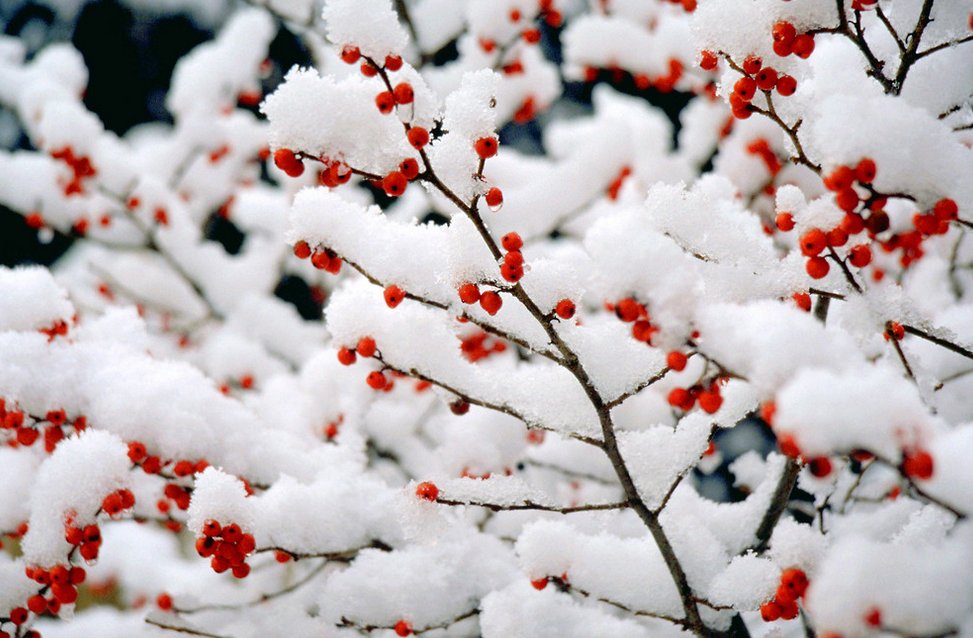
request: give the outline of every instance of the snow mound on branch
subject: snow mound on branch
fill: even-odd
[[[374,624],[391,627],[400,620],[407,619],[417,631],[439,624],[477,609],[480,600],[491,591],[502,588],[518,576],[511,551],[498,539],[480,534],[471,533],[461,538],[445,539],[434,545],[414,546],[393,552],[363,550],[348,568],[331,576],[319,596],[322,620],[338,624],[342,617],[360,624]]]
[[[325,4],[322,15],[327,24],[327,38],[340,49],[349,46],[358,47],[362,54],[371,58],[381,65],[388,55],[402,55],[410,38],[399,22],[398,17],[389,0],[328,0]]]
[[[188,528],[198,536],[202,536],[204,523],[212,518],[222,525],[236,522],[245,532],[252,532],[254,528],[253,519],[253,503],[248,500],[244,484],[238,477],[228,474],[214,467],[210,467],[196,477],[189,509]]]
[[[708,599],[714,605],[731,606],[740,611],[755,610],[763,603],[772,598],[780,582],[781,569],[770,560],[751,553],[734,557],[727,566],[710,584]]]
[[[614,638],[620,636],[630,638],[665,637],[664,624],[654,627],[652,633],[633,619],[620,619],[596,608],[583,606],[571,597],[559,594],[551,586],[538,592],[524,579],[504,589],[492,592],[483,599],[480,621],[483,638],[507,638],[511,636],[530,636],[534,638]],[[677,631],[673,628],[671,636],[677,635]]]
[[[35,486],[31,493],[31,514],[28,532],[22,543],[25,563],[48,568],[57,564],[63,564],[72,547],[64,538],[65,521],[69,516],[77,527],[92,524],[105,496],[128,485],[130,462],[125,444],[116,435],[102,431],[88,430],[59,444],[53,453],[41,466],[36,477]]]
[[[74,307],[68,299],[66,291],[56,284],[47,268],[36,266],[12,269],[4,267],[0,269],[0,315],[0,331],[27,331],[50,327],[57,321],[70,322],[75,312]]]

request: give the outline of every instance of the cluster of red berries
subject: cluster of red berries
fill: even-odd
[[[720,389],[721,378],[717,378],[708,384],[697,384],[687,388],[674,388],[668,393],[667,400],[670,405],[684,411],[690,411],[698,401],[700,408],[711,415],[720,409],[723,401]]]
[[[27,621],[29,611],[39,616],[46,611],[55,616],[61,611],[61,605],[70,605],[78,600],[78,590],[77,586],[84,582],[87,575],[83,567],[72,567],[68,565],[56,565],[47,570],[36,566],[28,566],[24,568],[24,573],[32,580],[42,586],[40,591],[27,599],[27,607],[18,607],[10,611],[10,621],[19,627]],[[50,595],[45,597],[44,592],[49,590]]]
[[[124,511],[132,508],[135,504],[135,497],[132,491],[128,489],[119,489],[104,498],[102,504],[102,510],[111,517],[115,518]]]
[[[309,244],[305,240],[300,240],[294,244],[293,254],[300,259],[305,259],[310,258],[312,265],[316,268],[334,274],[339,274],[343,262],[334,252],[329,249],[318,249],[312,250]]]
[[[792,95],[796,89],[796,80],[791,76],[784,74],[780,74],[772,67],[763,65],[761,58],[751,55],[746,58],[741,66],[745,76],[736,81],[729,100],[733,116],[739,119],[748,119],[752,113],[750,105],[758,89],[769,95],[770,91],[774,89],[782,96]]]
[[[806,575],[803,570],[796,568],[790,568],[783,571],[774,599],[763,604],[760,609],[762,618],[765,622],[772,622],[779,619],[789,620],[797,617],[799,612],[798,601],[805,593],[809,583]]]
[[[747,151],[752,154],[760,157],[771,176],[776,176],[782,168],[782,164],[776,152],[770,146],[769,142],[764,138],[759,138],[751,142],[747,147]]]
[[[496,314],[502,306],[502,299],[498,292],[490,290],[481,293],[477,285],[473,283],[465,283],[459,287],[458,294],[461,301],[465,304],[473,304],[479,302],[482,309],[492,316]]]
[[[339,362],[343,365],[353,365],[357,360],[358,354],[366,358],[370,358],[374,356],[377,350],[376,342],[372,336],[365,336],[360,339],[355,349],[344,347],[339,348],[337,355]],[[390,380],[381,370],[374,370],[366,376],[366,383],[373,389],[378,390],[391,391],[394,385],[394,381]]]
[[[505,235],[501,238],[501,244],[506,252],[500,269],[502,277],[507,281],[512,283],[516,283],[523,277],[524,273],[523,267],[524,259],[520,249],[523,247],[523,241],[517,232],[512,232]]]
[[[414,90],[408,82],[401,82],[394,87],[391,91],[387,90],[381,92],[376,96],[375,101],[377,107],[382,114],[390,114],[394,109],[396,105],[404,105],[411,104],[414,100]]]
[[[250,565],[246,563],[246,559],[255,549],[255,540],[253,535],[249,533],[244,533],[239,525],[235,523],[222,524],[212,518],[204,522],[202,531],[204,535],[196,540],[195,547],[200,556],[204,558],[211,558],[211,567],[217,573],[222,573],[230,569],[235,577],[244,579],[250,572]]]
[[[800,58],[805,59],[809,57],[815,48],[815,44],[813,34],[806,33],[798,34],[794,25],[786,21],[782,21],[775,24],[772,29],[773,43],[773,50],[779,57],[786,57],[793,54]]]
[[[70,196],[83,193],[84,191],[82,180],[96,175],[97,171],[91,163],[90,159],[86,156],[79,157],[75,155],[72,146],[67,146],[61,149],[51,151],[52,158],[63,161],[70,167],[73,173],[73,178],[64,185],[64,192],[65,196]]]
[[[562,588],[566,586],[568,580],[566,572],[561,574],[561,576],[547,576],[537,579],[531,580],[530,583],[535,589],[542,590],[547,587],[549,581],[553,581],[560,585]]]
[[[94,561],[97,557],[102,543],[102,539],[99,526],[95,523],[80,527],[76,525],[73,516],[68,516],[65,521],[65,539],[68,543],[77,548],[79,554],[85,561]],[[126,503],[129,499],[134,505],[134,497],[130,498],[126,497]]]
[[[31,446],[40,438],[41,431],[39,425],[46,422],[48,426],[43,428],[43,435],[45,451],[51,453],[60,441],[66,437],[65,428],[73,428],[75,432],[81,432],[87,428],[87,420],[83,415],[76,417],[70,425],[64,409],[49,410],[44,417],[29,415],[17,407],[7,411],[5,399],[0,399],[0,429],[11,431],[15,436],[7,442],[12,446],[20,445]],[[28,425],[25,419],[29,417],[32,423]]]
[[[674,90],[676,83],[683,77],[684,65],[680,60],[673,58],[668,61],[668,73],[652,78],[643,73],[631,74],[632,81],[636,89],[643,91],[653,87],[661,93],[668,93]],[[588,83],[595,83],[599,78],[603,71],[607,73],[612,83],[617,84],[621,83],[629,72],[615,64],[605,69],[601,69],[594,67],[586,67],[584,74],[584,80]]]
[[[322,429],[322,433],[328,441],[332,441],[337,436],[339,427],[344,421],[344,415],[340,413],[336,420],[327,423]]]
[[[51,324],[51,326],[39,329],[40,333],[47,335],[49,343],[57,336],[65,336],[68,334],[69,326],[67,322],[63,320],[57,320]]]
[[[157,474],[171,464],[173,474],[178,477],[186,476],[204,471],[209,465],[208,461],[201,459],[194,462],[187,460],[162,460],[158,455],[149,455],[146,446],[137,440],[128,444],[128,457],[135,464],[141,466],[144,472],[148,474]]]
[[[471,362],[475,362],[494,354],[504,352],[507,348],[506,343],[501,340],[493,338],[486,332],[480,330],[469,336],[461,339],[460,349],[465,358]]]
[[[331,160],[327,158],[319,160],[323,163],[323,167],[318,174],[318,183],[329,188],[334,188],[349,181],[352,175],[352,170],[347,164],[339,160]]]
[[[630,166],[624,166],[614,180],[610,184],[607,191],[608,198],[613,201],[617,199],[619,192],[624,181],[633,172]]]
[[[379,67],[369,58],[361,59],[363,57],[359,48],[352,45],[344,47],[340,54],[341,60],[348,64],[355,64],[361,60],[360,72],[367,77],[375,77],[379,72]],[[385,59],[382,68],[388,71],[394,72],[399,70],[403,64],[402,58],[393,54],[388,54]]]
[[[652,345],[652,336],[660,329],[651,323],[647,308],[631,297],[621,299],[615,304],[606,303],[606,309],[614,312],[619,319],[626,323],[633,323],[632,336],[637,340]]]
[[[274,152],[274,161],[277,167],[283,171],[289,176],[295,178],[302,175],[305,168],[301,159],[291,150],[282,148]]]
[[[809,457],[803,454],[793,435],[788,433],[777,433],[777,440],[780,451],[786,456],[792,459],[801,459],[807,466],[812,475],[818,478],[824,478],[831,474],[833,467],[831,461],[827,456]],[[772,424],[773,417],[776,407],[772,401],[762,406],[761,416],[768,424]]]

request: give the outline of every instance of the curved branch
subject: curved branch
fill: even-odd
[[[444,505],[461,506],[473,506],[482,507],[495,512],[500,511],[513,511],[528,510],[553,512],[563,514],[591,511],[600,511],[625,509],[631,506],[628,501],[609,503],[590,504],[568,507],[561,507],[539,504],[526,499],[523,503],[508,504],[468,501],[460,501],[441,498],[437,498],[436,502]]]

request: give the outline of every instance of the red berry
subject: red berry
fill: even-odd
[[[170,595],[166,593],[162,593],[158,595],[156,600],[156,604],[158,608],[164,611],[170,611],[173,607],[173,603],[172,599]]]
[[[291,555],[287,553],[282,551],[276,550],[275,553],[275,558],[277,562],[281,563],[285,563],[291,561]]]
[[[795,225],[792,213],[781,213],[776,216],[776,225],[779,230],[783,232],[787,232],[792,231]]]
[[[504,263],[500,269],[501,275],[507,282],[515,283],[523,277],[524,273],[522,266],[511,263]],[[520,254],[518,253],[507,253],[510,254]]]
[[[910,477],[925,480],[932,478],[934,467],[934,461],[931,455],[923,449],[905,453],[902,464],[902,469],[905,474]]]
[[[211,559],[211,568],[217,573],[222,573],[228,570],[231,566],[228,560],[220,556],[213,555]]]
[[[237,565],[232,566],[231,572],[234,577],[242,579],[249,575],[251,569],[249,564],[244,562]]]
[[[639,320],[634,322],[632,329],[632,335],[634,339],[641,342],[650,343],[652,336],[658,329],[646,320]],[[618,314],[617,307],[616,309],[616,314]]]
[[[793,43],[786,43],[778,41],[775,41],[772,46],[773,50],[775,54],[781,57],[786,57],[790,55],[793,51]]]
[[[538,590],[543,590],[547,586],[549,578],[545,577],[540,579],[532,580],[530,582],[533,587]]]
[[[846,188],[838,192],[835,199],[836,204],[839,208],[847,213],[854,212],[860,202],[860,199],[856,191],[852,188]]]
[[[86,542],[79,546],[79,555],[85,560],[90,561],[97,558],[100,547],[100,543],[88,543]]]
[[[849,252],[849,261],[854,267],[862,268],[866,266],[871,262],[872,256],[870,247],[866,244],[861,244],[852,247]]]
[[[82,531],[85,543],[96,543],[101,541],[100,530],[97,524],[92,524],[84,527]]]
[[[490,290],[481,294],[479,302],[482,309],[492,316],[498,312],[502,305],[502,299],[497,292]]]
[[[772,89],[776,86],[778,78],[778,74],[776,70],[771,67],[764,67],[756,74],[755,79],[758,87],[762,90],[768,91]]]
[[[296,242],[293,249],[294,255],[300,259],[306,259],[311,256],[311,250],[307,242],[303,240],[298,240],[300,241]]]
[[[346,347],[341,347],[338,352],[337,356],[340,363],[347,366],[354,364],[356,362],[357,356],[355,351]]]
[[[814,279],[822,279],[827,275],[830,269],[830,266],[827,260],[823,257],[812,257],[807,261],[806,270],[809,276]]]
[[[416,496],[425,500],[434,501],[438,498],[439,491],[435,484],[428,482],[423,482],[418,485],[416,489]]]
[[[800,240],[801,252],[806,256],[813,257],[821,253],[827,246],[827,236],[821,229],[813,228],[803,235]]]
[[[41,594],[36,594],[29,597],[27,601],[27,608],[35,614],[39,615],[44,613],[47,609],[47,600]]]
[[[414,148],[419,149],[423,148],[429,141],[429,133],[425,128],[413,126],[415,127],[410,128],[407,134],[407,138],[409,142]]]
[[[681,409],[687,411],[694,405],[695,401],[690,392],[684,388],[675,388],[670,391],[667,397],[667,400],[670,405]]]
[[[77,527],[67,527],[65,533],[65,538],[68,543],[74,546],[81,545],[84,541],[84,535],[82,529]]]
[[[220,536],[223,530],[221,524],[217,521],[213,519],[207,519],[202,526],[202,531],[205,537],[216,537]]]
[[[69,583],[73,585],[77,585],[83,583],[86,577],[86,571],[81,567],[71,567],[69,571]]]
[[[405,293],[401,288],[396,285],[390,285],[384,291],[384,298],[386,303],[389,308],[394,308],[400,304],[405,297]]]
[[[954,220],[958,218],[958,208],[956,203],[954,200],[946,198],[938,201],[933,208],[933,213],[938,220],[945,221]]]
[[[831,474],[832,470],[832,462],[826,457],[816,457],[807,462],[812,475],[818,478],[824,478]]]
[[[274,154],[274,161],[277,166],[289,176],[293,178],[299,177],[304,171],[304,166],[301,160],[289,149],[278,149]]]
[[[569,299],[563,299],[558,302],[555,308],[555,312],[558,317],[565,320],[571,319],[574,315],[576,311],[576,307],[573,301]]]
[[[375,102],[380,112],[384,114],[388,114],[391,113],[395,105],[395,99],[392,93],[388,91],[384,91],[376,95]]]
[[[828,246],[833,247],[841,247],[847,243],[848,237],[847,233],[839,226],[827,232],[826,234]]]
[[[173,474],[178,477],[183,477],[192,475],[195,471],[195,465],[193,462],[186,460],[179,460],[173,467]],[[241,386],[245,388],[253,386],[253,377],[245,376],[241,381]]]
[[[618,318],[627,323],[635,321],[642,313],[640,304],[631,298],[624,298],[617,303],[615,309],[615,313]]]
[[[775,24],[772,30],[773,39],[775,43],[779,42],[785,45],[791,45],[796,37],[796,29],[791,23],[784,21]]]
[[[231,523],[223,527],[222,532],[222,537],[224,541],[233,544],[237,543],[242,538],[243,532],[239,525],[235,523]]]
[[[861,183],[871,183],[875,178],[877,169],[874,161],[869,158],[864,158],[855,166],[855,175],[857,180]]]
[[[383,390],[388,384],[388,380],[382,372],[376,370],[369,373],[366,378],[366,382],[373,390]]]
[[[361,55],[360,50],[354,46],[346,46],[341,50],[340,56],[343,61],[348,64],[354,64],[360,59]]]
[[[408,158],[400,163],[399,170],[406,179],[410,181],[418,176],[419,172],[419,166],[417,160],[413,158]]]
[[[311,256],[311,262],[314,267],[320,270],[325,270],[329,269],[333,258],[325,251],[316,251]]]
[[[402,195],[406,189],[408,181],[404,174],[398,171],[393,171],[386,176],[382,181],[382,186],[386,194],[390,197],[397,197]]]
[[[865,227],[864,221],[861,215],[856,213],[847,213],[844,217],[840,225],[847,235],[851,236],[860,233]]]
[[[57,409],[59,410],[48,411],[46,415],[46,420],[53,425],[60,426],[66,422],[66,412],[62,409]]]
[[[514,231],[503,236],[501,240],[501,244],[504,249],[509,252],[512,251],[519,251],[523,246],[523,242],[519,234]]]
[[[465,304],[473,304],[480,300],[480,292],[476,284],[470,283],[466,283],[458,288],[459,299]]]
[[[496,155],[498,148],[498,141],[496,137],[485,137],[477,140],[474,144],[474,148],[478,156],[483,159],[487,159]]]
[[[788,620],[796,618],[799,613],[799,609],[798,605],[796,601],[793,601],[788,604],[781,605],[781,619]]]
[[[29,616],[28,610],[23,607],[15,607],[9,613],[9,619],[14,625],[19,626],[26,622]]]
[[[204,558],[213,556],[215,554],[217,547],[217,541],[212,537],[205,536],[197,539],[195,543],[195,547],[199,555]]]
[[[541,35],[540,31],[537,29],[530,29],[524,31],[522,35],[524,40],[529,43],[534,44],[540,41]]]
[[[699,64],[700,67],[705,70],[712,70],[716,68],[718,63],[718,57],[710,51],[704,50],[701,54],[701,58]]]
[[[372,357],[376,351],[376,343],[373,337],[367,336],[360,339],[356,348],[356,352],[363,357],[368,358]]]
[[[796,90],[796,79],[788,75],[779,75],[775,87],[778,93],[782,96],[791,96]]]
[[[761,70],[762,64],[762,59],[754,55],[750,55],[743,61],[742,67],[745,74],[753,76]]]
[[[800,450],[793,435],[784,433],[777,436],[779,449],[784,455],[793,458],[798,458],[800,455]]]
[[[17,441],[22,445],[28,447],[34,444],[40,435],[39,431],[33,428],[27,427],[23,427],[17,430]]]
[[[394,630],[397,636],[403,637],[408,636],[412,633],[413,629],[411,624],[404,620],[400,620],[394,625]]]
[[[117,493],[112,493],[104,498],[102,504],[102,509],[110,516],[114,516],[123,510],[121,496]]]
[[[882,620],[881,615],[881,611],[877,607],[873,607],[866,613],[865,617],[865,621],[868,625],[873,627],[877,627],[881,626]]]
[[[700,407],[707,413],[710,414],[717,412],[722,404],[723,400],[722,396],[716,391],[705,391],[700,393],[698,399]]]
[[[684,370],[688,362],[688,358],[684,353],[677,351],[672,351],[667,354],[667,365],[670,369],[678,372]]]
[[[794,54],[803,59],[809,58],[815,47],[814,37],[806,33],[800,35],[796,36],[792,45],[792,50]]]
[[[503,204],[503,195],[501,190],[496,187],[492,187],[487,192],[485,196],[485,200],[488,206],[492,209],[497,209]]]
[[[754,79],[747,77],[743,77],[736,81],[734,85],[734,93],[746,102],[750,102],[755,95],[757,88],[757,84]]]
[[[361,63],[360,68],[361,73],[366,77],[375,77],[378,73],[378,69],[369,61],[366,60]]]
[[[384,65],[386,69],[393,72],[397,71],[403,66],[403,62],[400,56],[389,54],[385,59],[385,63]]]
[[[851,188],[856,178],[855,171],[847,166],[839,166],[828,175],[824,177],[823,183],[827,189],[838,192]]]
[[[903,326],[896,322],[889,322],[886,327],[885,335],[885,339],[888,340],[891,338],[897,341],[903,339],[905,334]]]
[[[766,622],[771,622],[780,618],[781,612],[781,608],[779,604],[774,601],[768,601],[761,606],[760,610],[762,619]]]
[[[414,98],[414,92],[410,84],[406,82],[402,82],[395,86],[393,92],[395,102],[399,104],[409,104],[413,102]]]
[[[146,453],[145,446],[137,441],[133,441],[128,444],[128,458],[131,459],[132,463],[137,463],[146,457]]]

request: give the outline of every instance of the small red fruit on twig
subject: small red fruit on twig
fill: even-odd
[[[498,140],[494,137],[485,137],[477,140],[474,144],[474,148],[478,156],[483,159],[487,159],[496,155],[498,148]]]
[[[390,308],[394,308],[400,304],[405,297],[405,293],[401,288],[396,285],[391,285],[386,288],[383,293],[386,304]]]
[[[435,484],[428,482],[423,482],[418,485],[416,489],[416,496],[425,500],[434,501],[438,498],[439,491]]]

